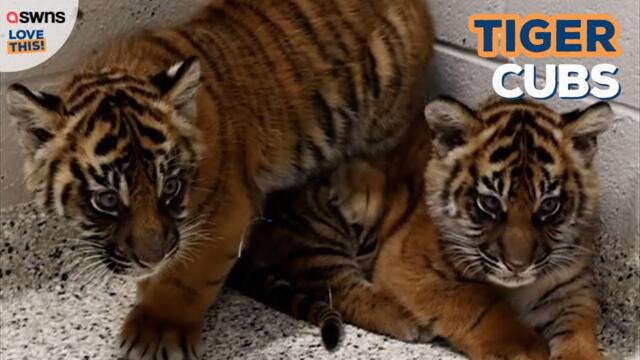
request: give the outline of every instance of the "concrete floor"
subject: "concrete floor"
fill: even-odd
[[[37,359],[114,359],[114,336],[133,300],[133,285],[118,279],[88,282],[83,279],[81,267],[76,265],[75,254],[72,250],[72,232],[55,218],[41,214],[31,204],[0,210],[1,225],[0,264],[0,360]],[[337,353],[329,354],[321,347],[317,329],[266,308],[260,304],[236,294],[227,291],[207,317],[206,359],[325,359],[339,360],[442,359],[453,360],[462,358],[438,346],[406,344],[348,326],[345,342]],[[603,307],[602,345],[610,359],[638,359],[638,254],[626,252],[619,244],[610,244],[598,261],[598,276],[602,285]]]

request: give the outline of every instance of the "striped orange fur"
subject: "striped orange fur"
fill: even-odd
[[[45,207],[78,222],[97,265],[138,278],[138,302],[124,324],[119,344],[124,356],[134,360],[169,354],[171,359],[195,358],[204,314],[216,297],[238,253],[242,238],[254,218],[260,215],[265,193],[303,183],[309,176],[332,167],[344,159],[383,150],[398,142],[420,97],[433,43],[431,24],[423,0],[218,0],[203,8],[193,19],[171,28],[147,29],[119,38],[97,50],[81,63],[57,95],[38,92],[16,84],[9,89],[9,111],[16,120],[27,155],[26,184]]]
[[[257,228],[247,251],[257,266],[266,267],[317,299],[326,300],[331,293],[333,304],[347,322],[411,342],[441,337],[473,359],[601,359],[596,336],[597,301],[590,267],[593,251],[591,233],[598,193],[598,178],[593,163],[598,136],[611,124],[612,116],[609,106],[601,102],[584,110],[561,115],[538,103],[523,101],[491,101],[475,111],[448,97],[431,102],[425,109],[426,120],[414,125],[398,147],[385,155],[345,165],[332,176],[321,178],[297,190],[290,190],[269,199],[266,214],[270,221]]]

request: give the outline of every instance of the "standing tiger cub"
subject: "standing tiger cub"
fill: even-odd
[[[15,119],[27,157],[25,168],[27,186],[44,206],[76,222],[101,265],[138,278],[138,301],[124,323],[118,344],[124,357],[131,359],[192,359],[196,357],[204,314],[215,298],[237,256],[241,240],[254,217],[259,216],[265,193],[301,183],[312,174],[335,165],[344,158],[381,151],[395,144],[406,129],[421,93],[434,39],[424,0],[215,0],[188,22],[171,28],[148,30],[122,37],[88,57],[57,95],[34,91],[16,83],[8,91],[9,111]]]
[[[608,104],[599,103],[584,110],[561,115],[540,104],[524,101],[493,101],[475,111],[452,99],[444,98],[430,103],[425,110],[426,122],[414,123],[399,146],[384,155],[344,165],[331,176],[319,178],[299,189],[272,195],[267,202],[266,222],[257,227],[245,255],[257,268],[268,269],[283,280],[267,282],[262,293],[250,294],[321,326],[324,341],[327,334],[323,314],[330,314],[331,307],[351,324],[408,341],[423,341],[439,336],[472,359],[543,360],[600,360],[596,335],[597,303],[590,266],[592,253],[591,227],[598,194],[598,179],[593,164],[598,136],[608,128],[613,118]],[[244,282],[260,289],[245,275]],[[243,281],[233,284],[243,290]],[[299,294],[311,296],[315,303]]]

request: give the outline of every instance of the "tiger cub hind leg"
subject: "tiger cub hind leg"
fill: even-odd
[[[399,303],[391,293],[359,276],[346,274],[342,277],[337,277],[328,283],[331,288],[333,301],[336,307],[342,314],[346,321],[360,328],[385,335],[407,342],[424,342],[424,332],[410,312]],[[427,333],[427,337],[431,336]]]
[[[332,352],[338,350],[344,337],[344,327],[341,314],[332,306],[331,302],[315,299],[295,288],[294,284],[276,275],[273,270],[267,267],[256,266],[249,255],[245,255],[238,260],[227,279],[226,285],[277,310],[319,327],[322,344],[326,350]]]

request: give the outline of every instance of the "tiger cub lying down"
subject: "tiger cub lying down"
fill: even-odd
[[[603,103],[562,115],[536,103],[493,101],[474,111],[452,99],[442,98],[431,103],[425,108],[426,121],[416,121],[404,142],[384,158],[348,165],[306,187],[273,195],[268,201],[266,220],[253,234],[243,256],[243,269],[237,269],[231,279],[243,290],[252,289],[254,295],[279,308],[323,326],[323,338],[330,349],[339,343],[338,312],[348,323],[406,341],[424,341],[438,337],[473,359],[601,359],[596,336],[597,303],[590,266],[592,250],[591,232],[598,193],[597,173],[592,165],[598,137],[613,121],[610,107]],[[268,269],[273,274],[262,292],[251,273],[249,269]]]

